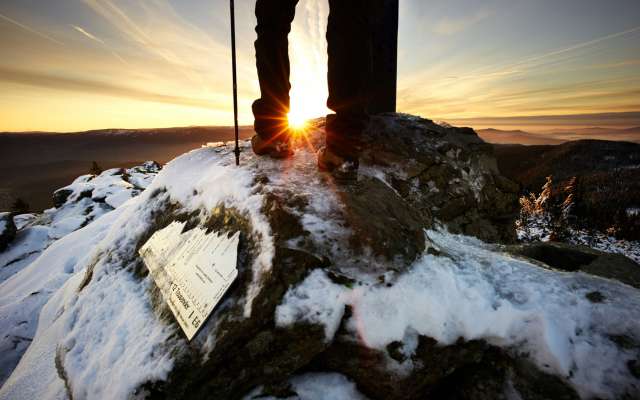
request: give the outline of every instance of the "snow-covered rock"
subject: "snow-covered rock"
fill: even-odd
[[[595,230],[577,229],[568,226],[565,241],[570,244],[589,247],[595,250],[609,253],[620,254],[640,264],[640,241],[636,240],[629,240],[614,238],[616,237]],[[518,221],[516,231],[519,241],[526,243],[545,242],[549,242],[552,236],[553,230],[549,215],[537,215],[529,216]]]
[[[29,213],[25,214],[22,214],[14,215],[13,218],[17,230],[21,230],[22,229],[37,219],[37,214]]]
[[[44,211],[41,215],[25,214],[14,216],[18,230],[14,242],[3,251],[0,243],[0,282],[2,282],[35,260],[39,254],[55,241],[76,230],[87,225],[142,192],[158,173],[160,166],[154,162],[147,162],[142,165],[127,169],[110,169],[97,176],[91,175],[80,176],[70,185],[57,190],[53,195],[55,207]]]
[[[50,297],[74,272],[76,263],[97,243],[106,228],[108,221],[116,215],[110,212],[138,194],[154,179],[160,167],[152,161],[137,167],[105,171],[99,176],[86,175],[78,178],[70,185],[57,191],[58,205],[40,215],[24,214],[13,216],[15,238],[0,255],[0,383],[5,381],[30,343],[35,333],[40,310]],[[71,234],[79,229],[89,226],[83,233]],[[68,241],[58,244],[61,238],[68,237]],[[61,200],[60,192],[66,192],[65,199]]]
[[[48,281],[48,302],[40,309],[36,337],[0,391],[0,398],[235,398],[297,394],[300,398],[321,399],[323,393],[372,399],[461,398],[473,399],[636,398],[640,395],[637,367],[640,350],[640,291],[623,283],[586,274],[558,271],[535,260],[509,253],[509,248],[480,241],[509,241],[515,236],[511,217],[516,208],[514,185],[499,176],[490,152],[471,130],[443,127],[417,117],[389,115],[375,119],[358,182],[339,184],[316,169],[315,151],[324,138],[321,123],[299,140],[295,157],[282,161],[254,157],[244,142],[240,168],[235,166],[232,148],[223,146],[197,149],[170,162],[143,193],[95,222],[55,242],[35,263],[54,267],[42,280],[34,263],[3,284],[15,293],[15,304],[29,304],[24,294]],[[186,341],[137,252],[154,232],[177,220],[223,232],[241,231],[237,280],[191,342]]]
[[[259,387],[246,396],[244,400],[251,400],[255,399],[266,400],[273,400],[286,398],[292,400],[366,400],[365,396],[359,393],[354,383],[344,376],[336,373],[308,373],[293,377],[284,385],[269,388]],[[265,391],[269,392],[269,395],[264,395]]]

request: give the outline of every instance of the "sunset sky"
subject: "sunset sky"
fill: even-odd
[[[479,127],[495,126],[547,128],[555,126],[640,126],[640,0],[400,0],[398,111]],[[232,125],[228,0],[0,0],[0,131],[74,131],[102,128],[142,128],[196,125]],[[292,67],[292,108],[311,117],[326,114],[326,45],[324,37],[328,8],[327,0],[300,0],[290,40]],[[252,123],[250,104],[259,95],[253,49],[255,18],[253,0],[236,0],[240,107],[242,125]]]

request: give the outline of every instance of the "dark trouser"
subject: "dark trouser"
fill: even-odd
[[[361,135],[368,122],[367,109],[367,86],[371,75],[372,65],[370,20],[368,0],[329,0],[330,10],[327,33],[328,51],[328,75],[329,97],[326,105],[337,114],[327,117],[327,145],[331,151],[346,157],[357,156],[361,145]],[[257,28],[258,38],[255,43],[257,67],[261,93],[261,98],[254,102],[253,109],[255,120],[254,126],[258,135],[264,139],[268,140],[286,133],[290,85],[289,80],[290,68],[288,54],[288,36],[298,0],[257,0],[256,6]]]
[[[257,18],[257,40],[255,41],[256,61],[261,97],[253,103],[252,107],[255,120],[254,125],[255,131],[261,138],[268,140],[287,133],[287,115],[289,111],[290,101],[289,93],[290,87],[289,79],[290,71],[288,52],[288,36],[295,13],[295,7],[299,0],[257,0],[255,13]]]

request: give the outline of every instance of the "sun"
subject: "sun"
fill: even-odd
[[[291,129],[295,132],[302,131],[306,129],[308,124],[307,122],[308,120],[303,113],[291,112],[288,115],[288,124]]]

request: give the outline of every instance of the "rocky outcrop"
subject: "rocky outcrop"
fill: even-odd
[[[490,242],[510,243],[515,241],[514,220],[518,212],[517,185],[500,175],[490,146],[483,142],[472,129],[438,125],[432,121],[412,116],[391,114],[372,118],[370,129],[365,136],[365,149],[361,158],[361,173],[357,182],[346,185],[337,185],[325,180],[321,184],[331,186],[335,201],[339,204],[331,218],[334,223],[349,229],[349,238],[332,238],[327,242],[311,242],[295,217],[306,213],[312,200],[304,191],[300,192],[282,185],[272,185],[268,173],[260,173],[256,179],[267,198],[264,211],[271,223],[277,238],[301,241],[301,247],[309,246],[308,251],[344,258],[345,250],[349,250],[348,258],[367,256],[373,265],[377,257],[390,261],[399,261],[396,266],[400,268],[414,260],[424,250],[423,229],[441,225],[454,233],[463,233]],[[318,120],[304,140],[304,145],[317,150],[324,142],[323,120]],[[337,253],[330,249],[338,239],[344,248]],[[319,245],[328,247],[318,250]]]
[[[298,148],[298,153],[294,172],[287,176],[287,166],[276,172],[268,160],[257,160],[255,166],[254,192],[263,198],[261,210],[268,223],[275,247],[270,274],[261,282],[261,290],[253,302],[250,319],[244,318],[243,299],[247,299],[252,275],[250,268],[258,254],[260,241],[247,217],[234,208],[218,207],[205,219],[201,213],[180,214],[181,206],[158,212],[159,219],[148,234],[174,220],[189,220],[191,225],[203,225],[216,230],[242,232],[238,279],[231,288],[225,304],[234,305],[220,308],[189,345],[177,337],[173,348],[180,353],[179,361],[166,381],[150,382],[140,389],[155,398],[240,398],[251,389],[263,385],[265,395],[291,394],[287,381],[293,374],[308,371],[337,371],[354,380],[362,392],[373,399],[462,398],[487,399],[504,398],[505,387],[513,385],[529,399],[556,398],[576,399],[578,395],[563,380],[543,372],[533,365],[481,340],[466,342],[461,339],[453,345],[443,346],[431,338],[421,335],[415,353],[406,356],[400,349],[405,344],[389,345],[387,350],[375,350],[353,337],[346,327],[353,319],[350,307],[346,308],[334,340],[329,339],[322,324],[300,322],[288,327],[281,327],[276,320],[277,309],[286,293],[318,269],[326,270],[333,283],[351,288],[366,276],[373,276],[383,285],[393,285],[392,273],[405,271],[425,250],[424,229],[440,226],[491,241],[511,242],[514,238],[513,218],[516,210],[516,186],[498,173],[489,146],[483,143],[472,130],[441,126],[419,117],[394,116],[375,117],[362,160],[360,177],[357,182],[336,185],[329,177],[317,174],[313,150],[323,143],[322,121],[317,121],[316,128],[305,140],[310,149]],[[389,369],[389,359],[403,362],[409,359],[416,368],[404,375]],[[152,297],[158,313],[169,323],[174,323],[158,292],[153,290]],[[138,262],[138,272],[145,277],[146,269]],[[546,392],[539,392],[539,385],[544,385]]]
[[[437,124],[432,121],[416,117],[393,118],[379,116],[373,118],[364,156],[366,162],[384,172],[386,180],[408,204],[426,216],[442,223],[453,233],[463,233],[491,242],[515,242],[513,222],[518,210],[517,197],[519,187],[499,173],[492,146],[486,143],[471,128],[459,128]]]
[[[122,213],[78,268],[85,272],[46,306],[50,316],[39,325],[34,343],[54,356],[60,390],[79,398],[106,388],[94,376],[114,385],[121,396],[161,399],[239,399],[251,392],[285,398],[292,394],[291,380],[298,375],[313,372],[340,373],[356,384],[359,391],[371,399],[576,399],[580,396],[634,398],[640,391],[635,381],[638,303],[635,288],[585,276],[573,277],[510,255],[503,248],[478,241],[510,243],[515,239],[516,185],[500,175],[489,147],[470,129],[443,126],[418,117],[395,114],[373,117],[357,182],[337,183],[317,169],[315,151],[324,143],[323,121],[316,121],[309,133],[297,140],[295,157],[281,162],[251,155],[248,143],[243,143],[241,167],[235,167],[231,148],[223,146],[200,149],[172,161],[145,192],[114,212]],[[239,232],[238,277],[192,341],[186,340],[137,252],[149,237],[175,220],[186,221],[186,229],[200,226],[221,233]],[[20,393],[19,383],[32,381],[28,362],[40,356],[29,352],[1,393]],[[597,362],[584,356],[586,348],[607,356]],[[115,346],[107,333],[117,334]]]
[[[17,229],[15,224],[13,218],[12,214],[8,212],[3,212],[5,213],[0,213],[0,252],[4,251],[13,240],[15,237]]]

